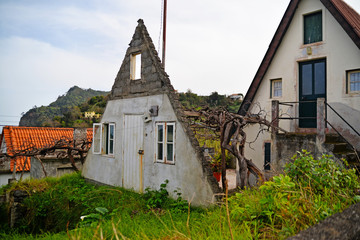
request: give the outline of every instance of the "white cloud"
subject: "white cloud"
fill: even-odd
[[[110,59],[107,62],[95,59],[88,58],[60,49],[54,47],[49,44],[30,39],[14,37],[0,40],[0,46],[2,46],[0,52],[0,81],[2,92],[0,99],[0,109],[2,109],[2,114],[11,115],[17,115],[28,110],[33,106],[47,105],[56,99],[58,95],[62,95],[71,87],[75,85],[85,88],[91,88],[99,90],[110,90],[117,72],[120,63],[123,59]]]
[[[2,91],[0,98],[0,115],[18,115],[35,105],[47,105],[63,94],[73,85],[102,90],[110,90],[136,26],[139,18],[143,19],[156,48],[158,48],[161,10],[161,0],[75,0],[47,1],[43,0],[19,1],[1,0],[0,5],[0,83]],[[224,94],[240,92],[245,94],[265,53],[290,0],[260,0],[256,1],[234,0],[200,0],[194,1],[184,0],[182,1],[168,1],[167,44],[166,69],[175,88],[182,92],[190,88],[198,94],[208,94],[214,91]],[[360,12],[360,0],[346,0],[351,6]]]

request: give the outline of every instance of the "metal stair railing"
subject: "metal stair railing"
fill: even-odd
[[[325,118],[326,123],[330,125],[341,138],[348,144],[352,147],[355,154],[359,162],[360,162],[360,158],[358,154],[357,150],[341,133]],[[360,137],[360,136],[359,132],[350,125],[331,105],[329,105],[326,101],[325,104],[327,106],[341,119]]]
[[[330,107],[331,110],[333,110],[333,112],[343,120],[358,136],[360,136],[360,133],[353,128],[354,127],[350,125],[337,111],[330,105],[326,102],[324,103],[329,107]]]

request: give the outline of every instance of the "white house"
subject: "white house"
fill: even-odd
[[[280,168],[287,159],[298,150],[305,148],[315,153],[335,153],[340,144],[330,145],[330,133],[339,134],[342,144],[346,144],[360,150],[359,124],[360,114],[360,18],[359,14],[342,0],[291,0],[285,13],[239,110],[239,114],[258,114],[261,107],[261,115],[287,131],[288,134],[263,132],[252,145],[245,148],[245,156],[251,159],[260,167],[267,170]],[[255,140],[260,128],[255,125],[246,129],[247,141]]]
[[[184,120],[182,109],[168,77],[163,68],[151,39],[142,20],[140,19],[112,88],[111,95],[100,123],[94,125],[94,138],[92,148],[87,157],[82,173],[87,179],[104,184],[119,186],[139,192],[143,192],[146,188],[158,189],[165,180],[169,180],[167,188],[172,196],[176,197],[174,190],[180,191],[185,199],[191,200],[194,205],[209,205],[214,199],[214,195],[220,192],[219,187],[193,133]]]

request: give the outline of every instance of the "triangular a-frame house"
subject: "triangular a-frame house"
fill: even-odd
[[[239,114],[246,115],[261,114],[278,126],[285,130],[286,134],[276,131],[272,134],[263,132],[258,136],[259,126],[252,126],[246,129],[248,141],[256,140],[251,147],[246,146],[245,155],[256,163],[258,167],[268,170],[278,170],[294,154],[302,149],[306,149],[316,154],[327,153],[334,154],[338,157],[347,157],[356,156],[354,149],[360,150],[360,127],[359,123],[360,115],[360,18],[359,14],[342,0],[291,0],[239,110]]]
[[[219,186],[212,172],[192,131],[184,120],[182,109],[176,94],[162,65],[152,41],[142,20],[140,19],[112,88],[111,95],[100,123],[94,125],[94,137],[92,148],[87,157],[82,173],[86,178],[95,182],[132,189],[138,192],[143,192],[146,188],[159,189],[160,185],[168,180],[167,189],[172,196],[176,197],[175,190],[182,193],[184,199],[192,200],[193,205],[209,205],[214,199],[214,195],[220,192]]]

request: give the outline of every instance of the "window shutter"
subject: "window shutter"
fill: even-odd
[[[96,154],[101,154],[101,148],[102,130],[102,124],[98,123],[94,123],[93,126],[93,144],[92,142],[93,149],[93,153]]]

